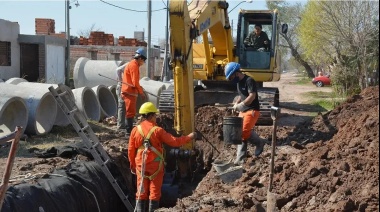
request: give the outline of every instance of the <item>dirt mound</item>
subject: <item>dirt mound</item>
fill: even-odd
[[[302,123],[293,130],[278,129],[279,135],[278,143],[284,145],[278,146],[275,167],[274,185],[273,190],[276,194],[277,207],[282,211],[379,211],[379,185],[379,90],[378,86],[365,89],[361,94],[353,96],[330,112],[318,116],[310,121]],[[269,165],[270,153],[268,145],[265,152],[259,157],[248,155],[248,160],[244,165],[244,171],[243,176],[232,184],[225,184],[216,176],[216,172],[213,168],[199,184],[193,195],[179,200],[176,206],[170,209],[161,209],[161,211],[171,210],[180,211],[262,211],[266,206],[266,197],[269,180]],[[202,153],[206,168],[213,159],[219,157],[227,160],[234,157],[236,151],[234,146],[225,146],[222,141],[222,117],[225,111],[209,107],[198,109],[197,117],[198,129],[206,134],[208,140],[219,150],[220,155],[206,142],[197,142],[203,149]],[[271,129],[262,129],[262,132],[267,132]],[[251,146],[248,151],[253,151]]]

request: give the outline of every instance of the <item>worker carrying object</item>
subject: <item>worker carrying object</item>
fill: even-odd
[[[251,144],[256,146],[255,152],[255,156],[259,156],[263,151],[265,143],[267,143],[265,139],[261,139],[253,130],[254,127],[260,115],[260,105],[259,103],[256,82],[254,79],[244,74],[240,70],[240,64],[235,62],[231,62],[226,65],[225,69],[225,73],[226,79],[233,83],[237,84],[237,90],[239,94],[238,98],[234,100],[234,104],[233,108],[235,111],[239,111],[239,117],[243,118],[242,140],[242,144],[237,146],[237,156],[235,162],[234,160],[235,165],[241,165],[246,157],[247,151],[247,142],[250,142]]]
[[[134,119],[136,112],[137,97],[140,94],[144,101],[146,98],[142,88],[139,83],[140,78],[139,67],[145,63],[146,58],[145,49],[140,48],[134,53],[136,53],[134,57],[128,64],[125,68],[123,73],[122,82],[123,80],[121,91],[124,102],[125,100],[126,114],[126,124],[127,136],[132,131]]]
[[[161,188],[163,183],[164,171],[164,150],[163,143],[173,147],[179,147],[187,143],[196,138],[196,133],[194,132],[187,135],[188,136],[175,137],[165,131],[163,128],[156,126],[156,116],[158,111],[152,102],[146,102],[140,107],[139,112],[142,116],[142,122],[132,130],[129,140],[128,149],[128,157],[130,164],[131,172],[137,176],[136,211],[146,211],[146,206],[149,199],[149,212],[153,211],[159,207],[159,202],[161,195]]]

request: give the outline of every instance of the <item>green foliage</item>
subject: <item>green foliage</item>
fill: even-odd
[[[379,53],[378,49],[379,39],[379,7],[378,2],[366,1],[309,1],[306,6],[299,27],[299,33],[300,43],[305,52],[305,56],[316,61],[321,64],[328,64],[332,72],[334,87],[338,93],[350,94],[368,86],[367,79],[373,69],[378,68],[378,61]]]

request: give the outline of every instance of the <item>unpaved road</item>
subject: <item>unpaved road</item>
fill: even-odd
[[[277,82],[265,82],[263,87],[275,87],[279,88],[280,96],[280,106],[282,115],[278,122],[279,126],[294,126],[308,118],[315,115],[319,112],[326,112],[325,108],[318,107],[311,104],[312,99],[311,97],[307,97],[307,93],[314,92],[323,92],[327,94],[332,92],[332,87],[317,87],[310,82],[306,84],[296,84],[297,80],[303,78],[292,72],[288,72],[281,75],[281,80]]]

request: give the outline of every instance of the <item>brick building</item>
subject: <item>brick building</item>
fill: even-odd
[[[66,47],[67,43],[65,33],[55,33],[55,22],[53,19],[35,18],[35,35],[26,35],[20,34],[20,28],[19,23],[0,19],[0,79],[5,80],[14,77],[21,77],[32,82],[64,83],[66,66]],[[123,36],[116,38],[111,34],[107,34],[103,32],[91,32],[89,38],[80,37],[80,38],[71,37],[70,54],[70,62],[71,78],[75,63],[79,57],[86,57],[93,60],[131,60],[136,50],[141,47],[146,48],[147,43],[136,38],[126,38]],[[151,65],[150,69],[152,74],[151,79],[160,77],[162,66],[162,59],[160,56],[160,49],[151,49]],[[142,71],[142,76],[145,76],[146,71]],[[142,38],[141,33],[137,33]]]

